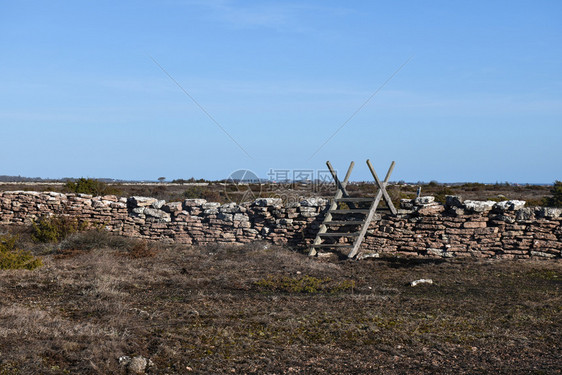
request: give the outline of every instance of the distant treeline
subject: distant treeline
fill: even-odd
[[[11,176],[6,175],[0,175],[0,182],[62,182],[75,181],[79,178],[67,178],[55,179],[36,177]],[[118,180],[107,178],[99,178],[95,180],[103,182],[121,182],[124,180]]]

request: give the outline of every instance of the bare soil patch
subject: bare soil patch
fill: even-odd
[[[562,264],[560,260],[543,261],[390,259],[347,261],[314,259],[288,249],[263,243],[232,247],[225,246],[183,247],[160,243],[142,251],[117,241],[95,237],[98,247],[92,248],[86,238],[73,238],[55,250],[36,246],[34,252],[48,252],[43,257],[44,266],[34,271],[16,270],[0,271],[0,374],[93,374],[126,373],[126,367],[119,364],[118,357],[142,355],[154,363],[146,371],[152,374],[218,373],[273,374],[439,373],[557,374],[561,372],[562,322]],[[409,282],[423,278],[433,279],[434,283],[410,287]]]

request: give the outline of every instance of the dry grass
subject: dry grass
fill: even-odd
[[[0,374],[93,374],[126,373],[117,361],[120,356],[141,355],[152,359],[154,365],[148,372],[156,374],[212,373],[326,374],[381,373],[530,373],[539,374],[560,373],[562,298],[560,294],[562,267],[561,261],[444,261],[383,259],[355,262],[317,260],[264,242],[237,247],[220,246],[188,247],[161,244],[153,247],[149,257],[128,256],[139,243],[93,236],[94,247],[84,238],[72,240],[74,252],[61,257],[60,249],[43,256],[44,267],[35,271],[11,270],[0,271]],[[418,278],[431,278],[436,283],[412,288],[407,283]],[[312,292],[302,289],[299,280],[307,280],[318,287]],[[352,282],[334,292],[334,288],[345,279]]]

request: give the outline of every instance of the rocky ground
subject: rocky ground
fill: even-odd
[[[58,245],[39,245],[30,243],[25,231],[20,234],[20,246],[42,255],[44,266],[33,271],[19,270],[0,270],[0,374],[98,374],[117,373],[184,374],[234,373],[277,374],[438,373],[561,374],[562,320],[562,264],[560,260],[453,260],[382,258],[357,261],[323,260],[261,242],[236,247],[218,246],[193,247],[156,243],[151,245],[115,237],[97,231],[75,234]],[[432,282],[411,286],[411,281],[430,278]]]

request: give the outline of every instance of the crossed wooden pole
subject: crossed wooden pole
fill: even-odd
[[[379,190],[374,198],[355,198],[350,196],[346,189],[351,172],[354,166],[354,161],[351,162],[343,181],[340,181],[336,172],[328,160],[326,164],[335,182],[337,189],[336,193],[325,216],[310,250],[309,255],[317,255],[316,248],[325,247],[351,247],[348,258],[355,257],[368,229],[370,223],[375,216],[376,211],[381,199],[384,199],[391,213],[395,215],[397,212],[386,189],[387,184],[395,165],[394,160],[391,164],[383,181],[381,182],[372,165],[369,159],[366,162]],[[359,232],[327,232],[328,228],[333,225],[361,225]],[[354,237],[353,245],[337,243],[325,244],[321,242],[324,237]],[[364,219],[359,221],[349,220],[333,220],[333,215],[340,215],[342,214],[365,214]],[[368,210],[359,208],[355,203],[360,202],[371,202],[371,206]],[[338,209],[338,202],[345,202],[350,209]]]

